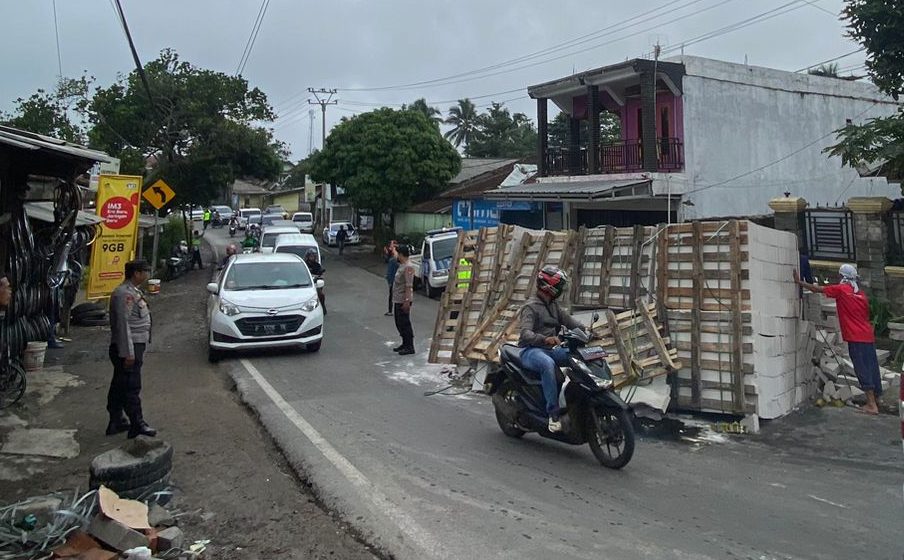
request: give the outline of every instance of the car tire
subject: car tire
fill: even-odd
[[[208,361],[213,364],[218,363],[223,357],[223,352],[210,346],[208,348]]]
[[[322,340],[316,342],[307,344],[306,346],[306,350],[307,352],[312,353],[318,352],[321,348],[322,342]]]

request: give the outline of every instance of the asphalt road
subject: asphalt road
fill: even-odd
[[[412,310],[418,354],[400,358],[389,349],[399,341],[391,317],[384,317],[386,281],[328,254],[325,258],[328,308],[324,343],[319,353],[260,353],[243,355],[224,361],[222,368],[234,375],[240,391],[287,456],[327,504],[339,511],[367,540],[402,559],[439,558],[719,559],[854,558],[901,558],[903,544],[900,446],[896,417],[883,417],[874,437],[830,437],[831,423],[847,417],[832,411],[798,430],[775,429],[766,435],[692,444],[667,438],[642,437],[631,463],[622,472],[600,468],[587,447],[573,447],[529,435],[520,440],[509,439],[498,430],[489,400],[479,395],[426,397],[424,392],[444,386],[439,366],[426,364],[426,353],[438,303],[419,296]],[[222,247],[222,229],[207,236]]]

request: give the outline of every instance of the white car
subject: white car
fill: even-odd
[[[238,227],[243,230],[249,225],[250,218],[255,217],[259,220],[262,211],[258,208],[243,208],[239,210],[238,217],[239,222]]]
[[[292,220],[297,226],[300,232],[312,234],[314,233],[314,222],[312,213],[308,212],[297,212],[292,215]]]
[[[289,253],[294,254],[303,259],[309,251],[314,250],[317,254],[317,261],[322,263],[319,245],[312,234],[282,234],[277,237],[274,250],[275,253]]]
[[[348,222],[334,222],[329,225],[329,227],[323,229],[322,236],[323,243],[329,246],[333,246],[337,245],[336,236],[341,226],[344,226],[348,233],[348,238],[345,245],[354,245],[360,243],[360,237],[356,229]]]
[[[230,259],[217,282],[208,284],[209,361],[216,362],[226,351],[267,348],[304,347],[313,353],[320,349],[323,336],[323,313],[316,290],[324,285],[322,280],[314,281],[307,267],[301,259],[292,254],[239,254]]]
[[[293,225],[284,226],[282,225],[271,225],[263,227],[260,240],[259,252],[264,254],[269,253],[273,253],[275,248],[277,238],[281,235],[288,234],[298,235],[297,228]]]

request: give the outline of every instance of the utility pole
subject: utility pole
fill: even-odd
[[[313,121],[315,113],[314,108],[309,111],[309,147],[308,156],[313,152],[313,128],[314,124]]]
[[[326,111],[328,105],[336,105],[339,100],[332,100],[332,97],[337,93],[337,89],[326,89],[322,88],[318,90],[312,88],[308,88],[308,91],[315,97],[316,101],[308,99],[308,103],[312,105],[320,105],[322,110],[322,141],[321,150],[325,146],[326,128]]]

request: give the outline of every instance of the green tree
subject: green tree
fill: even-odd
[[[425,98],[416,99],[411,105],[403,105],[402,110],[416,111],[422,114],[437,125],[443,122],[442,112],[437,108],[428,105]]]
[[[86,76],[74,79],[62,77],[51,92],[39,89],[27,99],[22,98],[16,99],[14,112],[0,114],[0,122],[9,126],[77,143],[85,143],[85,129],[78,112],[84,108],[91,79]]]
[[[570,142],[570,131],[569,114],[560,111],[548,125],[548,138],[549,146],[553,148],[567,148]],[[620,117],[615,113],[604,111],[600,113],[600,132],[599,141],[601,145],[618,142],[621,140],[621,124]],[[585,120],[581,122],[580,135],[580,144],[586,147],[589,143],[589,120]]]
[[[530,119],[522,113],[511,114],[501,103],[493,103],[485,113],[479,115],[477,119],[477,130],[473,133],[465,153],[470,157],[501,158],[518,158],[532,155],[536,150],[537,134]]]
[[[196,67],[180,59],[174,51],[165,49],[157,59],[149,62],[144,66],[154,103],[149,100],[136,70],[107,88],[98,88],[87,108],[92,127],[89,134],[91,145],[121,158],[123,173],[142,173],[148,158],[153,157],[157,164],[152,175],[165,179],[177,191],[180,203],[208,204],[219,196],[223,189],[238,177],[248,176],[263,179],[275,179],[280,171],[285,148],[276,142],[269,131],[252,123],[273,120],[274,116],[265,94],[257,88],[250,89],[246,79]]]
[[[450,107],[447,117],[444,122],[453,127],[443,135],[457,147],[459,147],[464,144],[466,152],[470,140],[477,127],[478,113],[474,104],[470,99],[461,99],[456,106]]]
[[[313,180],[327,182],[344,187],[349,200],[354,207],[393,213],[407,209],[414,200],[430,196],[444,187],[460,171],[460,158],[456,150],[442,137],[434,123],[419,111],[384,108],[342,120],[327,137],[324,149],[311,155],[306,162]]]
[[[809,75],[814,75],[828,77],[839,77],[839,65],[835,63],[834,63],[820,65],[819,67],[808,70]]]
[[[881,91],[897,100],[904,89],[904,3],[885,0],[849,0],[842,12],[844,18],[848,23],[848,36],[856,40],[867,50],[866,66],[870,77]],[[862,163],[884,162],[881,173],[887,177],[904,178],[904,108],[899,108],[896,114],[886,117],[872,118],[862,125],[849,124],[836,132],[838,143],[825,150],[831,155],[840,157],[845,165],[856,166]]]

